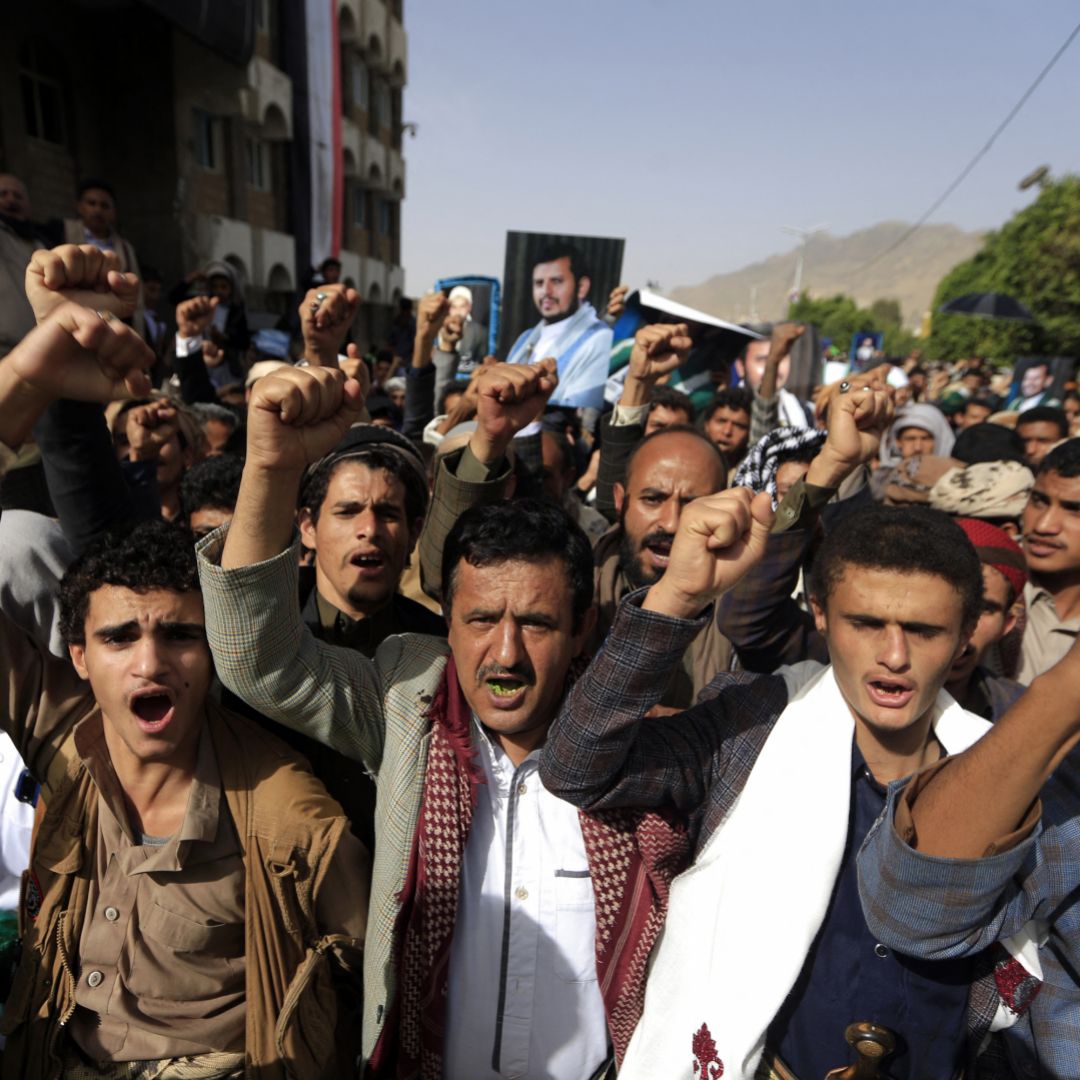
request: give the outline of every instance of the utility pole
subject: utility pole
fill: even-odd
[[[824,231],[828,228],[828,223],[822,223],[810,228],[802,228],[784,225],[781,226],[782,231],[800,238],[801,242],[796,254],[795,272],[791,297],[791,302],[796,302],[801,296],[802,283],[806,245],[810,237]]]

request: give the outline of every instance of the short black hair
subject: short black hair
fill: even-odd
[[[1060,438],[1067,438],[1069,431],[1068,419],[1063,409],[1051,406],[1037,406],[1026,410],[1019,414],[1016,424],[1017,429],[1031,423],[1052,423],[1058,427]]]
[[[815,442],[808,442],[777,454],[774,461],[776,471],[784,464],[793,462],[811,464],[819,454],[821,450],[821,445]]]
[[[965,428],[957,436],[950,456],[967,464],[996,461],[1014,461],[1022,464],[1026,461],[1023,443],[1016,431],[1001,424],[984,421]]]
[[[996,405],[988,396],[980,394],[974,394],[966,399],[960,407],[959,411],[964,412],[972,405],[976,405],[988,409],[991,413],[995,411]],[[966,373],[971,375],[971,372]]]
[[[422,471],[405,460],[400,452],[373,443],[368,449],[338,457],[332,457],[318,466],[304,482],[300,496],[300,507],[307,509],[313,524],[317,524],[332,477],[342,464],[360,464],[374,470],[380,469],[386,471],[403,485],[405,493],[405,512],[409,524],[424,516],[427,510],[429,494]]]
[[[88,177],[81,180],[78,185],[76,190],[77,198],[81,200],[85,193],[91,190],[97,189],[106,192],[115,203],[117,198],[112,184],[98,177]]]
[[[191,514],[201,509],[210,508],[233,511],[237,500],[243,469],[243,459],[231,453],[225,453],[208,458],[194,466],[185,473],[180,484],[180,500],[185,521],[190,519]]]
[[[445,415],[447,399],[451,396],[457,394],[463,394],[467,391],[470,384],[468,380],[454,380],[442,388],[437,402],[436,413],[437,416]]]
[[[650,394],[649,413],[658,407],[665,407],[672,410],[684,412],[687,416],[689,424],[694,422],[696,415],[696,410],[689,395],[671,386],[665,384],[652,387]]]
[[[329,257],[324,259],[320,265],[320,269],[323,270],[329,266],[335,266],[340,269],[343,265],[339,259],[333,257]]]
[[[464,561],[477,568],[512,561],[542,562],[556,557],[564,562],[572,595],[572,623],[575,634],[593,602],[594,584],[594,560],[591,546],[584,532],[563,509],[546,500],[531,497],[471,508],[458,519],[444,542],[442,557],[442,604],[447,615],[451,612],[458,565]]]
[[[566,243],[552,243],[546,244],[532,261],[530,273],[539,265],[556,261],[562,258],[568,258],[570,271],[576,282],[583,277],[590,277],[590,272],[582,253],[573,243]]]
[[[1048,452],[1037,469],[1036,476],[1040,476],[1046,473],[1054,473],[1064,478],[1070,479],[1080,476],[1080,438],[1072,438],[1058,445]]]
[[[706,406],[702,414],[702,419],[707,423],[719,408],[728,408],[735,411],[745,411],[749,417],[752,411],[753,394],[744,387],[732,387],[719,391]]]
[[[179,593],[200,591],[200,586],[193,537],[187,529],[159,518],[135,526],[113,530],[94,542],[69,567],[60,584],[60,630],[65,644],[85,644],[85,625],[91,594],[104,586],[116,586],[142,593],[158,589]]]
[[[925,507],[900,507],[870,505],[846,516],[827,533],[816,555],[810,576],[809,593],[823,608],[849,566],[890,571],[899,574],[923,573],[940,577],[956,588],[962,599],[962,624],[965,631],[973,628],[981,613],[983,602],[983,577],[979,558],[966,533],[947,514]]]
[[[621,483],[626,484],[631,473],[636,458],[644,448],[655,440],[677,434],[685,434],[697,438],[717,456],[726,483],[728,466],[726,458],[718,446],[714,443],[701,431],[691,425],[677,424],[653,432],[641,440],[635,447],[627,459]]]

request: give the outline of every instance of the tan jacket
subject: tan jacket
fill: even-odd
[[[131,242],[114,233],[113,238],[115,252],[119,258],[121,271],[135,273],[140,279],[140,287],[135,310],[132,317],[132,325],[143,336],[145,329],[145,305],[141,281],[141,269],[133,246]],[[64,242],[79,245],[87,243],[85,226],[79,218],[63,220]]]
[[[217,757],[226,801],[245,852],[246,1076],[263,1080],[303,1079],[351,1074],[355,1048],[343,1050],[337,1022],[339,998],[332,981],[343,969],[353,976],[361,964],[363,942],[315,924],[320,887],[348,828],[347,820],[300,758],[253,722],[208,703],[208,729]],[[78,949],[88,898],[97,830],[98,792],[75,746],[74,726],[99,712],[94,701],[56,661],[33,664],[34,647],[9,623],[0,619],[0,660],[8,676],[0,718],[41,783],[46,810],[28,872],[24,875],[23,952],[0,1028],[7,1037],[2,1077],[52,1080],[61,1076],[60,1037],[73,1012]],[[355,1033],[356,1022],[343,1015],[341,1031]],[[369,871],[366,865],[354,868],[361,889]]]
[[[25,272],[34,250],[40,247],[40,243],[22,238],[5,225],[0,222],[0,359],[8,354],[36,324],[33,312],[25,293]]]

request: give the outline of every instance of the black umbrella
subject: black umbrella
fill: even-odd
[[[1034,322],[1035,318],[1023,304],[1011,297],[1000,293],[989,292],[966,294],[945,303],[939,308],[940,312],[962,314],[992,319],[1001,319]]]

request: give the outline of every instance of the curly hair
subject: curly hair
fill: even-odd
[[[184,519],[190,519],[191,514],[201,509],[210,508],[233,511],[237,500],[243,469],[243,460],[234,454],[225,453],[200,462],[185,473],[180,483],[180,498]]]
[[[91,594],[104,586],[117,586],[141,593],[156,590],[165,590],[179,593],[201,591],[192,534],[186,529],[159,519],[141,523],[134,528],[117,529],[101,537],[71,564],[60,583],[60,630],[65,644],[85,644],[85,625]]]

